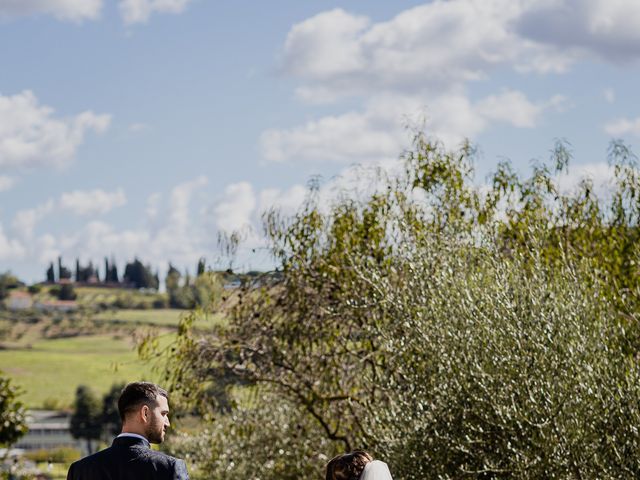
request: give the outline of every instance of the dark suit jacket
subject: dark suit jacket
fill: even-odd
[[[149,443],[142,439],[131,437],[121,437],[114,439],[112,446],[73,463],[68,471],[67,480],[188,480],[188,474],[184,461],[150,449]]]

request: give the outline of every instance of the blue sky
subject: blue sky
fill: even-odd
[[[69,266],[77,255],[84,262],[114,255],[120,265],[136,256],[164,272],[168,261],[193,271],[197,259],[203,255],[216,267],[217,233],[243,228],[249,247],[259,245],[260,212],[275,205],[291,212],[304,196],[306,181],[319,174],[331,185],[354,164],[391,166],[409,144],[405,124],[425,118],[426,131],[453,146],[466,136],[479,147],[478,170],[483,176],[505,157],[524,170],[532,159],[545,160],[555,138],[566,138],[574,148],[575,175],[608,176],[605,152],[611,138],[622,138],[633,147],[640,140],[640,101],[638,90],[640,47],[640,3],[630,0],[547,0],[355,1],[341,2],[282,0],[268,2],[191,0],[0,0],[0,271],[10,270],[29,282],[42,279],[47,263],[61,254]],[[261,268],[269,262],[264,255],[245,254],[238,268]]]

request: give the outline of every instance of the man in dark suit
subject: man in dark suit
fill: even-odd
[[[147,382],[135,382],[127,385],[123,390],[118,402],[118,408],[123,424],[121,434],[116,437],[110,447],[73,463],[68,471],[67,480],[188,480],[188,473],[184,461],[150,449],[150,443],[160,444],[163,440],[166,430],[170,425],[168,417],[169,410],[167,392],[155,384]]]

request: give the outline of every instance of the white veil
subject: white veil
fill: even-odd
[[[392,476],[386,463],[378,460],[375,460],[368,463],[365,467],[360,477],[360,480],[392,480]]]

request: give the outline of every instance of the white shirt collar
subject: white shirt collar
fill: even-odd
[[[131,433],[125,432],[126,433],[121,433],[115,438],[126,437],[130,437],[142,439],[147,443],[150,443],[148,439],[141,435],[135,433]]]

